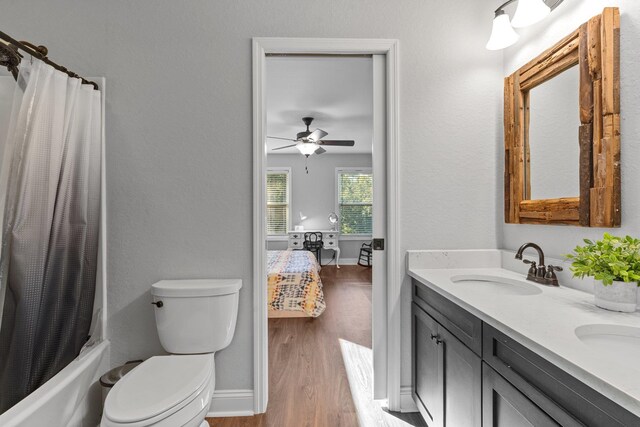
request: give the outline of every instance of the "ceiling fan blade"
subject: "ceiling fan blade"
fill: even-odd
[[[350,147],[355,145],[355,142],[352,140],[324,140],[316,142],[318,145],[333,146],[348,146]]]
[[[314,152],[314,153],[318,155],[325,153],[327,151],[324,148],[320,147]]]
[[[307,136],[307,139],[313,142],[317,142],[323,138],[324,137],[328,135],[328,133],[319,128],[315,130],[312,133]]]
[[[294,147],[298,144],[294,144],[292,145],[285,146],[274,148],[273,147],[272,151],[284,149]]]
[[[267,136],[267,138],[272,139],[276,139],[290,141],[297,141],[297,140],[289,138],[275,137],[271,136]]]

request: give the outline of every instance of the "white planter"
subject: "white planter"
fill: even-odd
[[[600,281],[594,281],[595,305],[602,308],[613,311],[626,312],[634,312],[636,309],[636,299],[638,287],[636,282],[629,283],[620,281],[614,281],[612,285],[606,286]]]

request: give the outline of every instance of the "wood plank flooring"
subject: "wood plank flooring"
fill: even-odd
[[[207,420],[212,427],[358,427],[358,420],[341,352],[340,339],[371,349],[371,269],[359,266],[342,266],[339,270],[332,266],[324,266],[321,272],[327,308],[321,316],[315,319],[297,318],[269,319],[269,399],[267,412],[253,417],[211,418]]]

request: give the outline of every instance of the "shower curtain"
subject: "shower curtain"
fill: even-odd
[[[102,118],[100,92],[38,60],[25,58],[22,62],[13,103],[11,119],[3,152],[0,173],[0,213],[3,227],[0,260],[0,413],[5,411],[52,377],[76,357],[88,337],[92,316],[95,291],[100,208],[101,124]]]

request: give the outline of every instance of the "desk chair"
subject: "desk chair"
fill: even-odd
[[[318,232],[305,232],[304,237],[303,248],[311,252],[315,253],[318,262],[321,266],[321,251],[323,247],[322,233]]]

